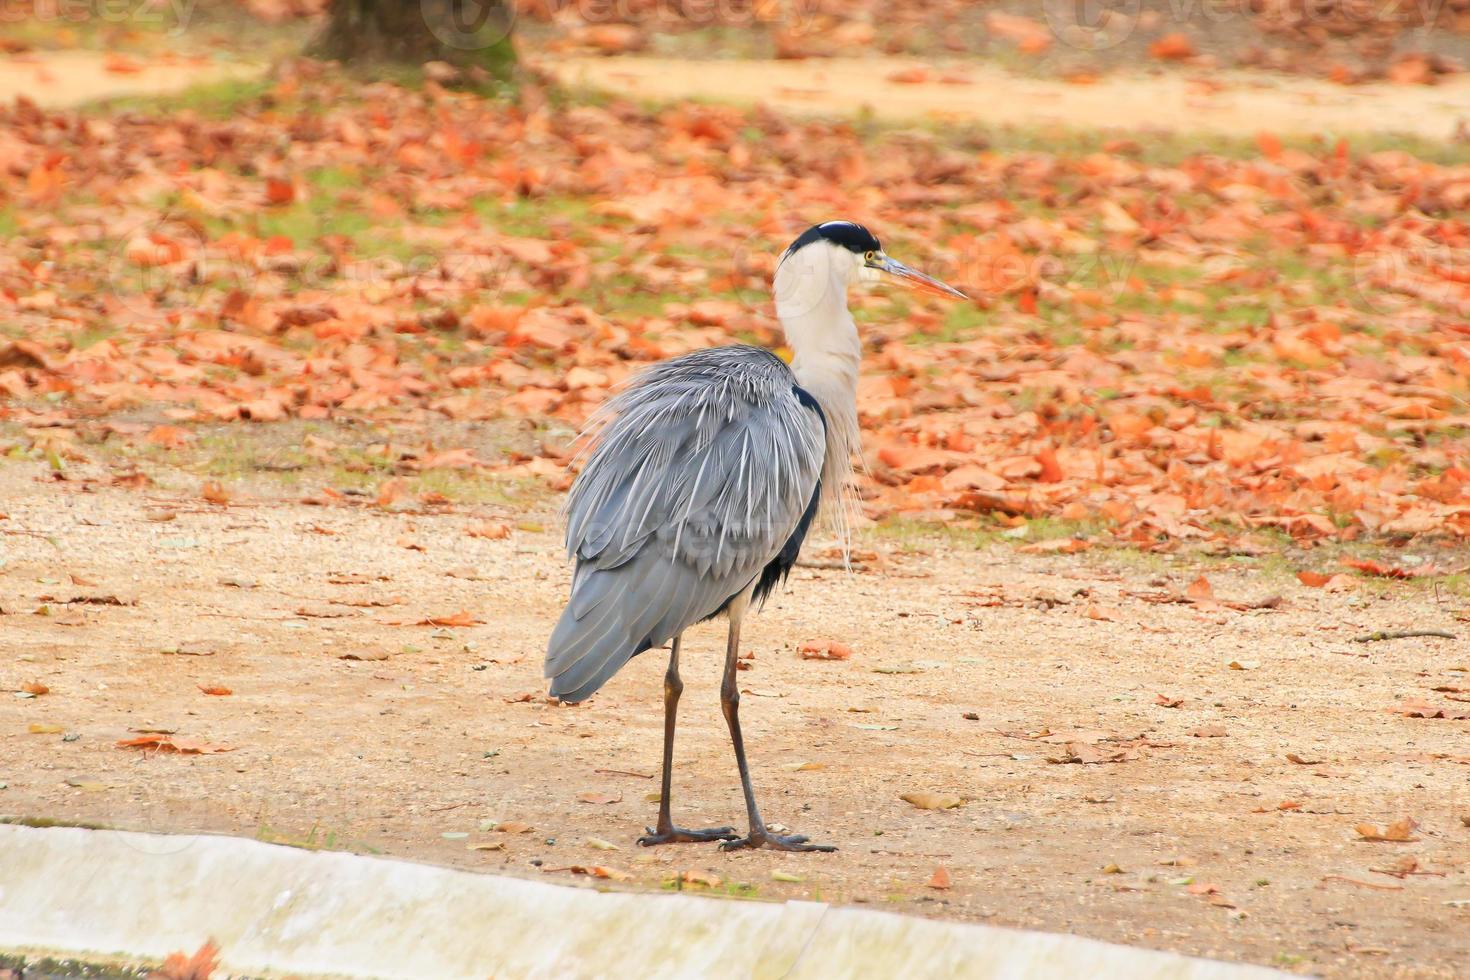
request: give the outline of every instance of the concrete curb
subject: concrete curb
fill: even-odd
[[[930,920],[819,903],[717,900],[686,895],[607,892],[336,852],[312,852],[230,837],[158,835],[70,828],[42,829],[0,825],[0,952],[24,950],[73,955],[124,955],[157,961],[175,950],[192,951],[211,936],[221,946],[223,969],[248,973],[313,977],[471,978],[686,977],[821,980],[837,977],[969,978],[1078,977],[1138,980],[1250,980],[1281,975],[1269,970],[1115,945],[1074,937]]]

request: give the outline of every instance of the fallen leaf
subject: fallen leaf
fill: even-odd
[[[918,808],[927,810],[955,808],[961,806],[964,801],[961,797],[929,791],[917,791],[903,794],[900,798]]]
[[[1161,60],[1183,60],[1193,57],[1196,52],[1194,44],[1188,35],[1178,32],[1174,32],[1161,37],[1150,44],[1148,50],[1150,57]]]
[[[199,689],[207,695],[216,696],[229,696],[233,694],[232,689],[219,685],[198,685]]]
[[[1212,585],[1205,576],[1201,576],[1191,582],[1185,591],[1186,596],[1197,601],[1213,600],[1214,596]]]
[[[38,697],[50,693],[50,688],[46,685],[35,681],[22,683],[20,690],[24,692]]]
[[[210,754],[234,751],[234,746],[222,745],[176,739],[166,734],[150,734],[131,739],[120,740],[115,745],[120,748],[137,748],[165,753],[188,754]]]
[[[180,951],[171,953],[166,957],[159,971],[150,974],[149,980],[211,980],[218,966],[220,948],[210,938],[191,956]]]
[[[927,887],[939,890],[948,890],[951,886],[951,876],[944,866],[940,865],[935,870],[927,883]]]
[[[380,650],[360,650],[358,651],[352,651],[339,655],[339,659],[364,662],[372,662],[385,661],[389,659],[389,655],[386,651]]]
[[[1390,824],[1381,831],[1375,825],[1367,824],[1359,824],[1355,828],[1360,840],[1379,842],[1413,842],[1420,839],[1413,834],[1419,825],[1413,818],[1406,816]]]
[[[607,792],[592,791],[578,794],[578,800],[585,803],[594,804],[609,804],[621,802],[623,798],[621,792],[615,795]]]
[[[429,617],[418,621],[413,625],[444,627],[467,627],[484,624],[484,620],[480,620],[467,611],[461,611],[447,616]]]
[[[851,648],[845,644],[834,640],[814,640],[802,644],[799,649],[800,658],[810,660],[847,660],[852,654]]]
[[[494,829],[499,832],[511,834],[516,834],[525,833],[534,829],[531,824],[519,821],[498,822]]]
[[[469,536],[491,540],[497,540],[508,538],[512,532],[512,525],[507,522],[499,521],[487,521],[470,527],[467,531]]]

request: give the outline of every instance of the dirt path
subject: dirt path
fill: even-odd
[[[662,656],[640,656],[585,707],[554,707],[541,698],[540,653],[569,581],[547,513],[397,513],[258,498],[222,510],[183,496],[89,485],[86,465],[60,484],[36,463],[0,463],[0,689],[40,682],[50,693],[23,699],[4,694],[0,732],[0,813],[153,830],[204,830],[379,852],[517,875],[571,877],[568,866],[606,865],[633,876],[625,887],[656,889],[682,871],[717,875],[721,893],[862,903],[916,913],[1051,930],[1345,976],[1459,975],[1470,952],[1470,722],[1403,717],[1384,710],[1411,695],[1470,712],[1435,687],[1470,688],[1470,643],[1437,639],[1355,644],[1350,637],[1375,628],[1453,627],[1461,604],[1393,585],[1385,602],[1365,592],[1332,594],[1248,571],[1206,568],[1220,598],[1255,600],[1280,592],[1280,608],[1246,612],[1146,602],[1125,593],[1184,587],[1198,569],[1125,565],[875,538],[876,555],[858,575],[804,567],[747,629],[744,720],[767,819],[841,846],[837,855],[723,854],[703,845],[639,850],[632,841],[653,815],[660,744]],[[673,804],[686,826],[745,822],[731,754],[716,700],[718,630],[703,627],[689,638]],[[235,747],[227,753],[179,756],[116,747],[146,729],[176,729],[177,738]],[[1353,827],[1408,816],[1423,823],[1413,843],[1362,843]],[[840,638],[856,651],[848,662],[801,661],[794,646],[815,638]],[[467,535],[467,528],[497,516],[529,526],[497,541]],[[964,798],[955,810],[919,810],[899,797],[922,790]],[[467,628],[404,624],[464,611],[485,622]],[[1430,873],[1399,878],[1375,871],[1403,863]],[[927,887],[940,864],[953,879],[948,891]],[[521,833],[485,829],[490,821],[531,826]]]
[[[57,52],[29,52],[0,59],[0,102],[8,102],[21,95],[45,106],[65,107],[106,98],[168,94],[196,85],[234,78],[249,78],[260,73],[262,67],[200,58],[163,59],[78,50]]]
[[[1250,137],[1264,130],[1279,134],[1321,133],[1338,134],[1400,132],[1432,139],[1452,139],[1463,121],[1470,125],[1470,76],[1459,76],[1437,87],[1377,84],[1347,87],[1305,78],[1214,72],[1196,77],[1173,71],[1154,75],[1109,74],[1087,85],[1015,75],[980,62],[933,67],[902,59],[815,59],[803,61],[689,61],[620,57],[548,60],[545,64],[560,81],[649,99],[700,98],[745,103],[758,102],[789,111],[849,115],[865,109],[882,119],[950,119],[1029,127],[1054,123],[1081,129],[1168,130]],[[918,72],[925,81],[905,84],[890,80],[896,74]]]
[[[867,110],[883,120],[950,119],[1019,126],[1058,124],[1080,129],[1161,130],[1251,136],[1263,130],[1279,134],[1399,132],[1432,139],[1453,139],[1470,121],[1470,76],[1456,76],[1435,87],[1376,84],[1347,87],[1305,78],[1220,72],[1194,78],[1177,71],[1145,76],[1116,73],[1086,84],[1018,76],[981,62],[935,67],[901,59],[815,59],[803,61],[710,61],[639,58],[571,58],[538,61],[562,82],[651,99],[693,98],[764,104],[794,112],[845,115]],[[48,106],[68,106],[104,98],[169,93],[202,83],[258,75],[260,66],[188,58],[154,59],[87,51],[25,53],[0,60],[0,102],[22,95]],[[897,83],[890,77],[904,72],[923,75],[918,83]]]

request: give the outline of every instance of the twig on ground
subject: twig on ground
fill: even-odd
[[[1422,637],[1434,637],[1450,639],[1456,639],[1456,635],[1443,630],[1409,630],[1405,631],[1378,631],[1352,638],[1353,642],[1364,643],[1405,638]]]
[[[825,560],[816,559],[812,560],[798,560],[797,567],[821,570],[846,570],[859,571],[866,570],[866,564],[854,561],[849,565],[837,560]]]

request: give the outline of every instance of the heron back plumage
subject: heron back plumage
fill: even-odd
[[[568,552],[576,561],[571,598],[550,639],[545,669],[554,697],[577,702],[591,695],[632,656],[669,640],[692,624],[713,615],[753,583],[763,595],[790,569],[815,509],[826,448],[825,421],[816,401],[799,388],[789,366],[766,350],[740,345],[699,351],[652,366],[605,406],[587,463],[572,487],[566,507]]]

